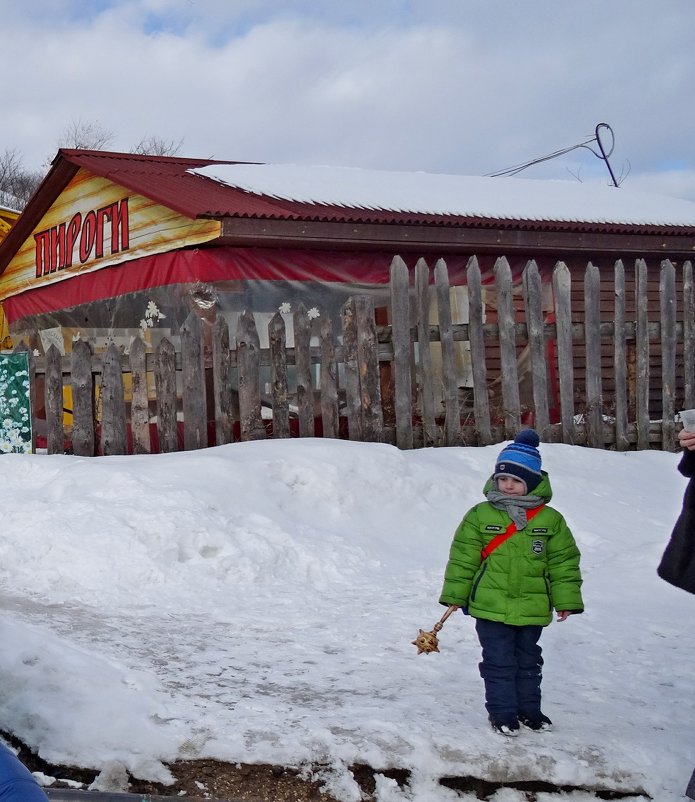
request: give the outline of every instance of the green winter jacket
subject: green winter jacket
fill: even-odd
[[[445,605],[456,605],[467,609],[472,616],[513,625],[547,625],[552,621],[552,610],[582,612],[584,608],[581,594],[580,553],[572,534],[563,517],[556,509],[546,506],[530,520],[526,528],[516,532],[497,548],[483,561],[480,552],[495,536],[504,532],[511,523],[510,516],[485,501],[472,508],[466,515],[456,531],[450,550],[440,602]],[[543,480],[533,492],[547,503],[553,497],[548,475],[543,471]],[[485,494],[491,487],[493,479],[489,479],[484,490]]]

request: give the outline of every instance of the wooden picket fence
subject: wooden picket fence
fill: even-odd
[[[661,263],[658,320],[648,319],[646,262],[635,261],[635,320],[626,320],[625,270],[620,260],[614,265],[614,306],[602,320],[599,269],[589,264],[583,277],[583,321],[573,320],[572,275],[562,261],[553,270],[554,322],[544,318],[541,275],[534,259],[523,270],[523,309],[516,309],[511,270],[505,257],[498,259],[493,272],[497,321],[486,323],[481,274],[476,256],[470,259],[467,270],[469,323],[452,324],[447,264],[440,259],[432,270],[422,259],[416,264],[412,286],[407,265],[396,256],[391,267],[389,326],[377,326],[371,300],[365,296],[352,297],[342,306],[339,338],[327,314],[316,321],[301,307],[293,313],[294,343],[287,347],[284,318],[277,312],[268,324],[268,348],[262,349],[252,310],[242,312],[233,338],[223,317],[219,315],[207,339],[203,336],[206,323],[192,313],[182,328],[180,352],[166,338],[151,352],[138,337],[125,355],[113,345],[95,355],[87,342],[77,341],[64,357],[53,345],[44,356],[29,355],[34,410],[39,392],[44,393],[45,418],[34,430],[44,429],[47,453],[71,452],[80,455],[168,452],[257,439],[317,436],[393,444],[402,449],[427,446],[486,445],[513,437],[527,422],[535,426],[543,440],[617,449],[676,448],[676,407],[695,407],[695,305],[691,263],[685,263],[678,291],[675,268],[668,260]],[[453,370],[455,342],[469,342],[473,387],[464,399]],[[519,393],[518,356],[521,347],[526,348],[532,384],[532,405],[523,409]],[[549,370],[556,370],[560,413],[552,421],[548,397]],[[654,414],[654,375],[650,376],[650,347],[660,353],[660,385]],[[73,425],[70,431],[64,429],[63,385],[71,385]],[[433,380],[431,343],[441,347],[441,379]],[[610,347],[611,397],[607,404],[604,391],[606,348]],[[270,371],[270,393],[264,398],[260,388],[261,370]],[[553,341],[557,360],[549,367],[546,344]],[[429,320],[431,301],[436,301],[438,324]],[[492,347],[496,355],[494,376],[487,366]],[[578,348],[582,355],[581,383],[577,382]],[[636,367],[629,378],[628,344]],[[124,374],[130,374],[128,400],[124,388]],[[675,320],[680,305],[683,320]]]

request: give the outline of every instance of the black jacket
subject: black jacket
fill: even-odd
[[[677,469],[690,480],[684,495],[683,506],[657,570],[658,575],[666,581],[695,595],[695,451],[685,450]]]

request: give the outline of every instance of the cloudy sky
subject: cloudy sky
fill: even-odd
[[[690,0],[586,0],[579,5],[547,0],[94,0],[0,0],[0,44],[2,56],[0,151],[17,150],[28,168],[37,169],[51,160],[70,127],[89,124],[113,135],[108,149],[128,151],[147,136],[178,144],[181,155],[246,161],[353,166],[397,170],[486,175],[592,139],[597,123],[608,122],[615,134],[612,169],[625,186],[695,199],[695,47],[695,4]],[[606,166],[585,147],[522,172],[523,177],[610,182]]]

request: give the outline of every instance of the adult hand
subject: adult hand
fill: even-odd
[[[557,620],[560,621],[564,621],[571,615],[571,611],[558,611],[557,614]]]
[[[695,450],[695,431],[689,431],[683,428],[678,435],[679,442],[682,447],[688,450]]]

